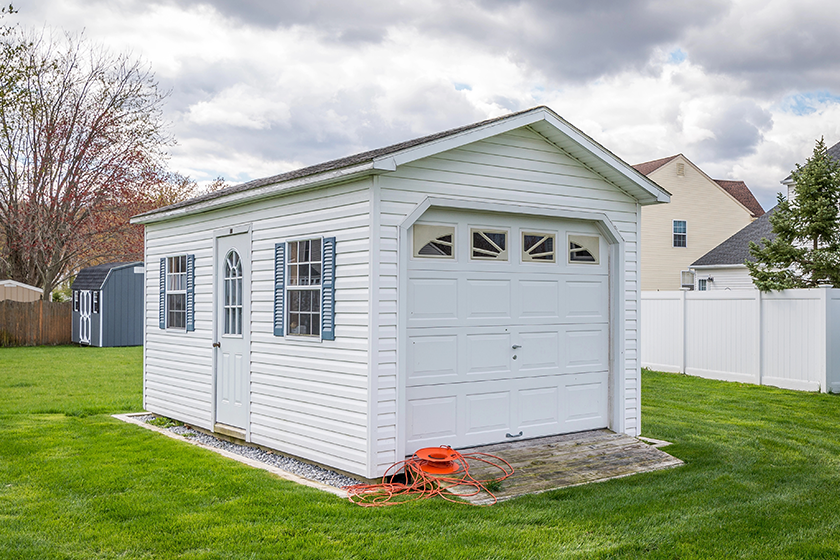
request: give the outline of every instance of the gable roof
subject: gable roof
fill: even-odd
[[[840,141],[832,146],[827,150],[827,154],[834,159],[840,162]],[[779,182],[786,185],[792,184],[792,173],[785,178],[785,179]]]
[[[754,217],[759,217],[763,215],[765,211],[744,182],[740,181],[722,180],[714,179],[714,181],[735,198],[752,213]]]
[[[229,187],[133,217],[130,222],[145,224],[169,219],[180,216],[243,203],[284,193],[396,170],[399,165],[403,164],[522,127],[528,127],[624,191],[644,205],[670,201],[669,193],[563,119],[546,106],[534,108],[464,126],[281,174],[255,180]]]
[[[634,169],[646,176],[650,175],[654,171],[683,154],[676,154],[676,155],[651,161],[633,165]]]
[[[638,164],[633,165],[634,169],[647,176],[677,158],[681,157],[703,176],[709,180],[713,181],[749,211],[753,217],[758,217],[764,214],[763,208],[743,181],[717,180],[709,177],[686,157],[681,153],[671,156]]]
[[[97,265],[85,268],[81,270],[76,277],[71,287],[72,290],[98,290],[102,288],[111,270],[127,267],[143,266],[144,262],[118,262]]]
[[[750,240],[760,244],[762,237],[772,241],[776,236],[772,231],[772,225],[769,219],[776,209],[774,207],[727,239],[693,263],[689,266],[694,267],[729,265],[742,265],[746,262],[754,260],[749,251]]]

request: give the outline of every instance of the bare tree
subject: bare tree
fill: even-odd
[[[116,208],[122,208],[147,186],[160,181],[165,160],[164,148],[172,142],[160,113],[165,95],[161,93],[149,67],[128,55],[112,55],[77,35],[59,35],[48,31],[34,36],[16,29],[3,35],[0,74],[0,260],[7,277],[44,288],[45,298],[66,275],[96,257],[91,245],[128,225],[112,218]]]

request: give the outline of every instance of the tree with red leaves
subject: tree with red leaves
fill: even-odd
[[[79,36],[43,32],[36,36],[8,26],[0,36],[0,202],[0,272],[9,278],[43,288],[45,297],[69,275],[84,266],[103,259],[142,255],[142,233],[123,236],[133,228],[128,223],[128,216],[156,207],[154,192],[166,186],[195,186],[190,180],[165,172],[165,147],[172,143],[161,114],[164,97],[149,67],[126,55],[112,55]]]

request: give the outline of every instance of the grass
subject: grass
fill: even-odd
[[[801,393],[649,372],[643,373],[643,425],[645,435],[675,442],[667,451],[687,462],[684,467],[516,499],[484,509],[431,500],[387,509],[363,509],[316,490],[301,487],[206,451],[114,420],[107,414],[140,409],[140,349],[64,348],[0,349],[0,555],[4,559],[170,558],[174,559],[337,558],[505,559],[510,558],[680,558],[837,558],[840,554],[840,440],[840,397]]]

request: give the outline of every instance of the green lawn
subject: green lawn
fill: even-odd
[[[649,372],[643,375],[643,419],[645,435],[676,442],[666,450],[687,462],[685,467],[517,499],[484,509],[432,500],[388,509],[363,509],[316,490],[300,487],[193,446],[112,419],[108,414],[141,408],[141,349],[60,348],[0,348],[0,559],[97,558],[314,558],[477,558],[840,558],[840,397],[793,392]]]

